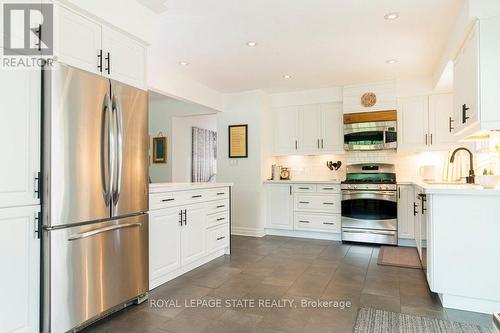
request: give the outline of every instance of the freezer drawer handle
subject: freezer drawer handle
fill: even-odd
[[[68,240],[69,241],[79,240],[93,236],[97,234],[120,229],[136,227],[139,227],[143,224],[139,223],[129,223],[127,224],[117,225],[106,227],[78,234],[74,234],[69,237]]]

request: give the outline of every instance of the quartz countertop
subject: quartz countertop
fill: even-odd
[[[294,179],[290,180],[265,180],[264,183],[267,184],[339,184],[342,182],[339,180],[297,180]]]
[[[412,181],[398,181],[397,183],[400,185],[415,185],[421,187],[425,193],[430,194],[436,194],[459,195],[496,195],[500,196],[500,188],[490,189],[484,189],[481,185],[475,184],[468,184],[457,182],[434,182]]]
[[[158,183],[153,183],[149,184],[149,193],[156,193],[170,191],[179,191],[188,190],[203,189],[207,189],[225,187],[232,187],[234,183],[189,183],[162,182]]]

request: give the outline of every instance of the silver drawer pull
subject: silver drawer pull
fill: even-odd
[[[330,202],[323,202],[324,205],[334,205],[334,203]]]
[[[323,222],[324,225],[335,225],[335,223],[329,222]]]
[[[163,202],[168,202],[176,200],[173,198],[168,198],[170,199],[166,199],[160,200]]]
[[[216,206],[216,208],[223,208],[226,206],[224,205],[220,205]]]
[[[226,219],[223,217],[219,218],[217,218],[216,221],[221,221]]]
[[[226,193],[224,192],[217,192],[216,195],[223,195]]]
[[[127,223],[129,224],[115,225],[101,228],[83,233],[70,235],[70,236],[67,241],[72,241],[86,238],[102,233],[109,231],[117,230],[120,229],[136,227],[139,227],[143,224],[139,223]]]
[[[298,221],[301,223],[310,223],[310,221],[300,220]]]
[[[309,204],[310,202],[303,201],[299,201],[299,204]]]
[[[304,190],[308,190],[311,188],[307,187],[300,187],[297,189]]]
[[[334,190],[334,188],[330,187],[323,187],[322,190]]]
[[[200,198],[203,196],[201,195],[193,195],[192,198]]]
[[[215,240],[219,241],[225,238],[225,236],[220,236],[222,237],[219,237]]]

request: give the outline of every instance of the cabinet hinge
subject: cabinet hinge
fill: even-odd
[[[37,172],[35,178],[35,189],[34,191],[37,199],[40,199],[42,187],[42,179],[41,172]]]

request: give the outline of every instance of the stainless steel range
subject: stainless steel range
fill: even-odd
[[[397,191],[395,166],[391,164],[354,164],[347,166],[347,171],[346,180],[341,184],[342,196],[342,240],[346,241],[397,245]]]

